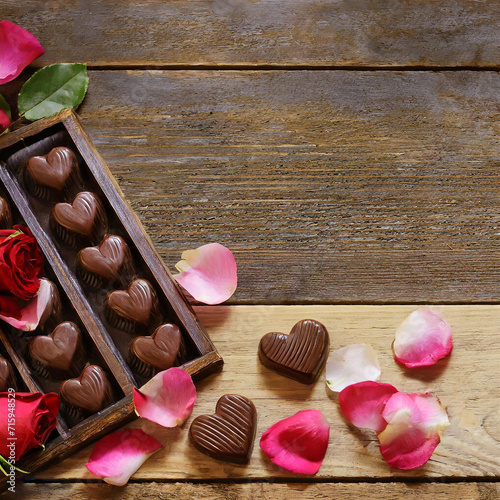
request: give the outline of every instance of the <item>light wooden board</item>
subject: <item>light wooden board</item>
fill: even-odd
[[[216,241],[233,250],[239,267],[239,287],[231,303],[313,303],[498,302],[500,295],[499,183],[500,179],[499,109],[500,77],[495,72],[339,72],[315,71],[293,72],[199,71],[146,72],[107,71],[91,73],[89,94],[79,111],[85,125],[168,266],[173,269],[183,250]]]
[[[346,500],[398,500],[402,498],[424,500],[448,499],[459,500],[494,500],[500,493],[499,483],[417,484],[379,483],[343,484],[312,484],[308,483],[282,484],[193,484],[185,483],[163,484],[154,483],[142,484],[130,484],[123,488],[118,488],[103,484],[26,484],[18,487],[17,496],[36,500],[48,498],[55,500],[80,499],[109,500],[149,499],[204,500],[287,500],[293,499],[312,500],[339,498]]]
[[[231,66],[279,65],[288,66],[419,66],[452,66],[498,67],[500,59],[500,45],[496,23],[499,11],[497,1],[453,0],[429,1],[401,0],[397,2],[389,0],[151,0],[143,1],[121,0],[22,0],[1,0],[0,7],[2,18],[16,22],[37,35],[47,54],[37,61],[38,65],[56,62],[87,62],[93,66],[114,66],[151,65],[157,67],[171,67],[188,65]]]
[[[223,372],[209,377],[197,385],[198,397],[193,414],[183,428],[163,429],[148,421],[139,420],[131,424],[152,434],[165,444],[165,448],[152,456],[134,476],[134,480],[241,480],[247,478],[262,480],[296,478],[301,477],[272,464],[260,451],[258,441],[263,432],[275,422],[300,410],[311,408],[321,410],[331,423],[330,443],[323,465],[315,478],[320,479],[413,478],[457,478],[498,477],[500,470],[499,358],[500,344],[498,329],[500,322],[500,306],[441,306],[435,307],[452,326],[454,333],[454,348],[450,357],[427,369],[415,372],[403,369],[393,361],[391,346],[395,329],[415,307],[401,306],[220,306],[197,308],[197,312],[226,363]],[[404,392],[419,392],[431,390],[447,408],[451,423],[445,430],[442,441],[428,463],[419,469],[405,472],[391,469],[381,458],[375,436],[348,425],[341,414],[335,396],[326,388],[324,372],[312,388],[287,379],[264,368],[257,359],[257,347],[261,336],[270,331],[288,332],[295,322],[305,318],[313,318],[325,323],[331,336],[331,350],[355,343],[369,343],[378,351],[382,370],[381,381],[391,383]],[[212,413],[220,396],[229,393],[243,394],[253,400],[258,412],[257,440],[248,466],[233,465],[209,458],[195,449],[188,440],[188,427],[195,416],[206,413]],[[91,447],[58,464],[36,474],[34,478],[49,480],[76,479],[95,479],[85,467]]]

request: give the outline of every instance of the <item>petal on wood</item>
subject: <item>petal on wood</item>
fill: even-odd
[[[189,374],[180,368],[175,367],[161,372],[156,375],[140,389],[134,389],[134,402],[136,410],[139,416],[154,422],[162,426],[171,428],[182,424],[191,415],[196,398],[196,389],[192,380]]]
[[[188,250],[182,253],[182,260],[177,263],[176,268],[181,272],[174,277],[195,299],[206,304],[219,304],[230,298],[236,289],[237,285],[237,266],[233,255],[229,249],[217,243],[211,243],[200,247],[194,250]]]
[[[327,450],[330,430],[330,424],[321,412],[317,410],[303,410],[290,417],[280,421],[269,428],[262,436],[260,442],[260,447],[272,462],[294,473],[309,474],[315,474],[320,468]]]
[[[142,429],[123,429],[108,435],[96,443],[86,466],[91,473],[102,478],[107,483],[118,486],[122,486],[126,484],[130,478],[150,456],[162,447],[161,443],[141,430]]]
[[[409,315],[397,329],[393,346],[395,359],[406,366],[412,368],[432,365],[450,353],[453,347],[451,327],[438,313],[428,308],[422,308]]]
[[[376,351],[370,345],[362,344],[354,344],[331,352],[326,367],[326,381],[329,388],[335,392],[339,392],[349,385],[364,381],[376,381],[380,377],[381,371]]]

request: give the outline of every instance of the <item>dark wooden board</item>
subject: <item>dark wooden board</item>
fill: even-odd
[[[80,110],[82,121],[169,268],[173,269],[183,250],[216,240],[232,249],[239,267],[239,285],[231,303],[386,303],[424,302],[447,303],[496,302],[499,298],[498,223],[500,160],[498,129],[500,79],[496,72],[463,72],[235,71],[181,71],[159,72],[92,71],[89,92]]]
[[[497,1],[454,0],[430,1],[403,0],[396,2],[389,0],[184,0],[171,1],[93,0],[78,1],[1,0],[0,7],[2,18],[18,23],[35,34],[47,52],[36,64],[41,65],[56,62],[87,62],[95,67],[150,65],[160,67],[171,67],[189,65],[228,66],[280,65],[333,66],[413,66],[426,67],[441,66],[498,67],[500,59],[500,41],[496,24],[499,10]]]
[[[34,500],[50,498],[54,500],[65,500],[69,498],[76,500],[90,499],[97,500],[155,500],[159,498],[173,498],[180,500],[197,499],[202,500],[260,500],[321,499],[340,498],[344,500],[398,500],[402,499],[435,500],[445,499],[494,500],[500,492],[499,483],[415,484],[395,483],[315,484],[305,483],[281,484],[255,483],[245,484],[199,484],[179,483],[167,484],[155,483],[130,484],[125,488],[118,488],[105,484],[26,484],[18,486],[18,494]]]

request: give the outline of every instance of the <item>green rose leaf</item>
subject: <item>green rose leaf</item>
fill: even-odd
[[[18,107],[20,115],[31,121],[52,116],[66,108],[76,108],[82,101],[87,90],[89,81],[85,64],[76,63],[72,64],[55,64],[47,66],[37,71],[24,85],[19,92]]]
[[[3,96],[0,93],[0,109],[4,111],[10,119],[11,117],[11,110],[9,105]]]

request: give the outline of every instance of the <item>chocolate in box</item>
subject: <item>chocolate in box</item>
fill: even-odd
[[[134,418],[132,388],[141,386],[165,363],[181,366],[196,380],[221,369],[223,362],[179,287],[154,249],[140,222],[124,198],[113,176],[96,150],[74,112],[66,110],[55,117],[41,120],[0,138],[0,187],[11,210],[14,224],[25,223],[36,239],[45,259],[44,276],[51,282],[60,303],[51,305],[46,318],[35,332],[25,333],[3,324],[0,331],[0,350],[13,366],[17,386],[24,390],[61,393],[63,402],[56,429],[44,451],[32,450],[17,465],[22,469],[32,472],[57,459],[61,459]],[[102,386],[99,405],[94,406],[77,395],[68,380],[87,370],[84,376],[95,377]],[[64,335],[72,345],[57,362],[45,360],[48,355],[44,345],[50,336]],[[157,336],[178,355],[169,357],[162,353],[150,353],[151,336]],[[54,175],[42,162],[48,154],[54,155],[49,160],[67,171]],[[115,261],[103,260],[99,254],[114,256]],[[83,346],[85,359],[77,354]]]

